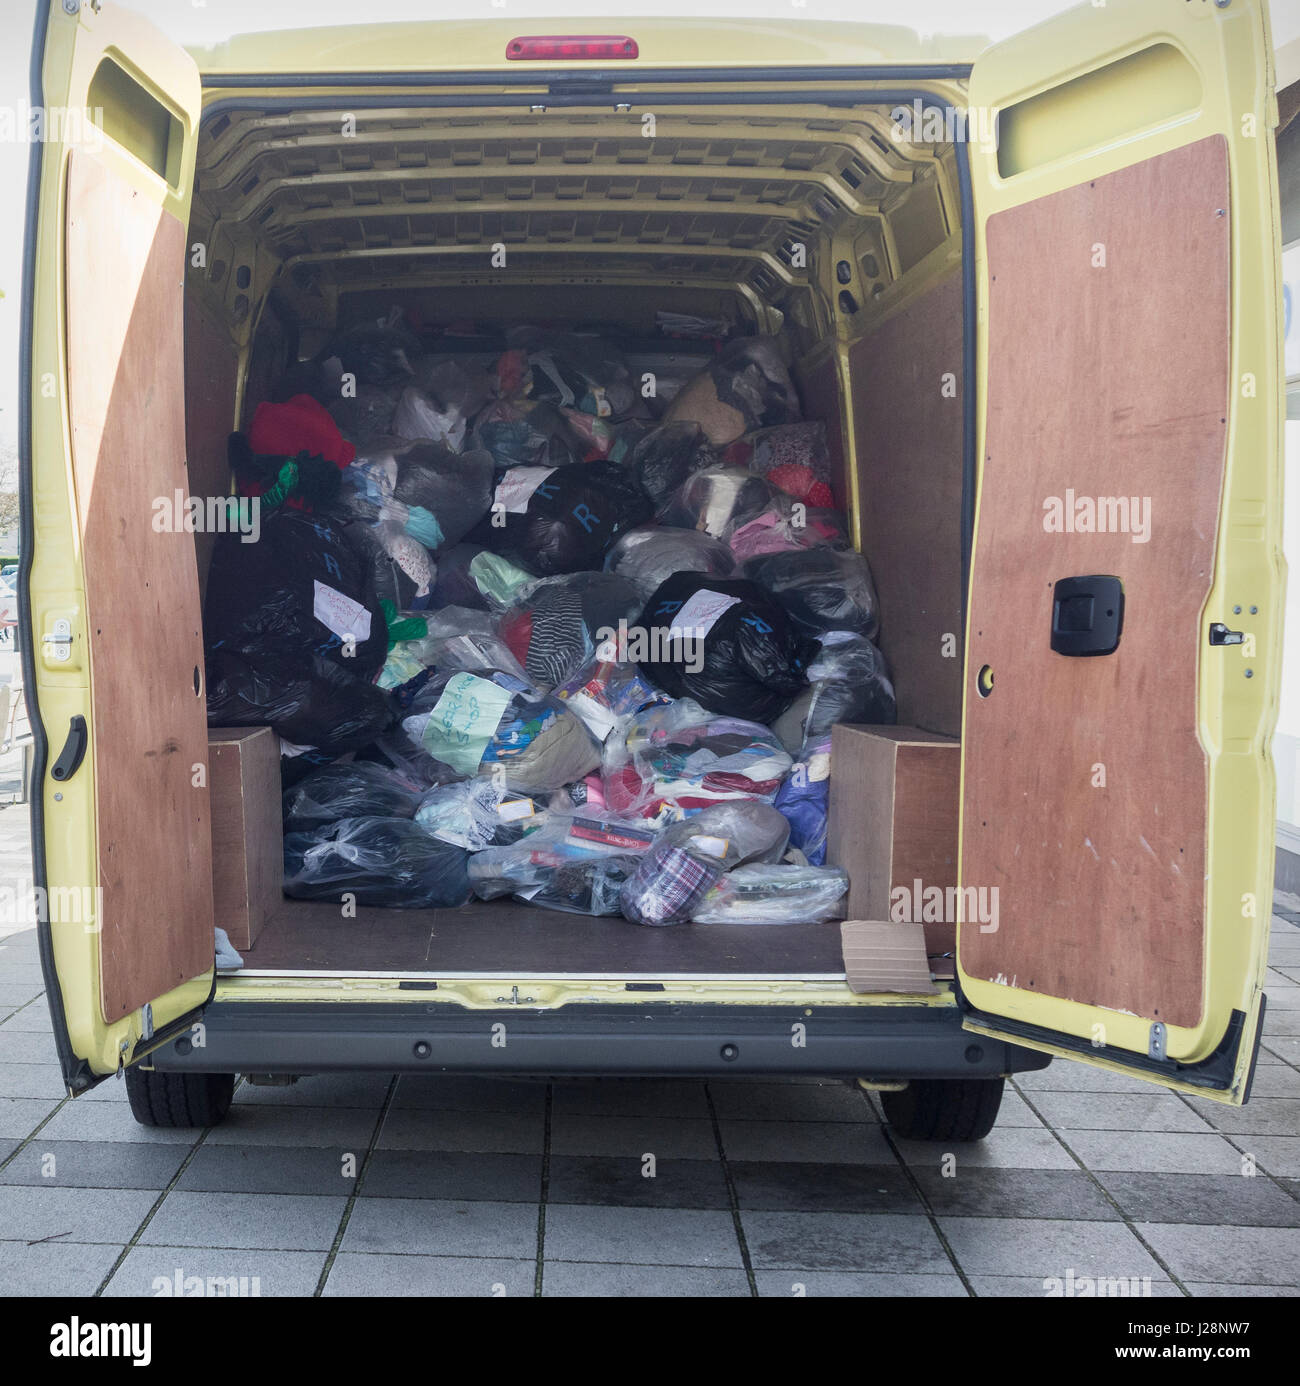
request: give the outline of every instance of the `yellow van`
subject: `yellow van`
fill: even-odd
[[[558,1074],[810,1074],[855,1077],[886,1092],[886,1114],[905,1135],[962,1141],[991,1128],[1006,1074],[1066,1058],[1230,1104],[1245,1101],[1258,1048],[1272,879],[1273,772],[1268,749],[1279,697],[1282,617],[1279,259],[1272,55],[1261,0],[1143,0],[1077,7],[1007,41],[924,40],[898,27],[804,21],[627,20],[607,34],[584,22],[449,21],[274,32],[187,54],[111,0],[50,0],[36,25],[31,98],[47,129],[33,149],[25,270],[21,595],[26,686],[36,743],[31,816],[42,956],[62,1069],[73,1094],[125,1069],[137,1118],[163,1126],[220,1120],[235,1076],[356,1070]],[[517,904],[341,921],[335,908],[286,899],[260,963],[216,975],[200,593],[205,536],[153,530],[156,498],[227,491],[225,440],[285,364],[308,357],[339,323],[381,316],[397,298],[435,320],[617,322],[632,350],[659,311],[725,315],[777,343],[831,445],[878,588],[902,723],[961,740],[959,882],[1001,891],[997,928],[960,923],[954,977],[911,993],[850,990],[836,928],[577,930]]]

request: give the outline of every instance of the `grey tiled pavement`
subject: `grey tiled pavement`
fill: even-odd
[[[133,1122],[121,1082],[109,1081],[74,1103],[63,1096],[31,931],[0,936],[0,1294],[150,1295],[157,1276],[249,1276],[263,1295],[918,1295],[1043,1295],[1045,1277],[1122,1277],[1154,1296],[1300,1293],[1300,927],[1275,918],[1265,1042],[1251,1105],[1233,1110],[1063,1062],[1016,1079],[989,1140],[953,1150],[956,1168],[943,1169],[943,1148],[898,1140],[882,1122],[877,1101],[845,1083],[812,1081],[541,1081],[353,1075],[309,1078],[288,1089],[240,1086],[228,1121],[208,1131],[151,1131]],[[0,880],[27,877],[26,810],[0,808]],[[655,1154],[654,1178],[643,1175],[645,1153]]]

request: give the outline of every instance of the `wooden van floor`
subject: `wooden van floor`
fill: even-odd
[[[542,909],[515,902],[473,902],[459,909],[413,910],[359,907],[355,918],[342,919],[339,904],[285,899],[250,948],[244,949],[245,972],[414,973],[436,977],[457,974],[620,976],[655,978],[686,975],[820,978],[845,976],[838,923],[767,926],[716,925],[638,926],[619,918],[597,918]]]

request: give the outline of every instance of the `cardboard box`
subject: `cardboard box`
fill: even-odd
[[[933,886],[943,890],[946,916],[950,888],[956,885],[960,767],[960,742],[912,727],[845,724],[833,727],[827,861],[845,868],[851,880],[846,912],[849,920],[886,921],[896,918],[891,906],[895,887],[908,890],[908,912],[905,917],[924,924],[926,951],[932,955],[954,951],[956,933],[954,919],[918,920],[914,902]]]
[[[216,925],[225,929],[237,951],[251,947],[273,911],[282,903],[283,848],[278,737],[267,727],[209,729],[208,769],[213,847],[213,886]]]

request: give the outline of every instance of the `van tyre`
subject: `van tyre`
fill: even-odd
[[[997,1117],[1004,1089],[1004,1079],[935,1079],[913,1080],[903,1091],[883,1091],[881,1097],[884,1116],[900,1137],[908,1139],[930,1141],[967,1142],[983,1139],[991,1132]]]
[[[133,1116],[141,1125],[166,1128],[206,1127],[221,1122],[231,1106],[235,1079],[233,1074],[181,1074],[160,1072],[131,1067],[126,1070],[125,1078],[128,1097]]]

